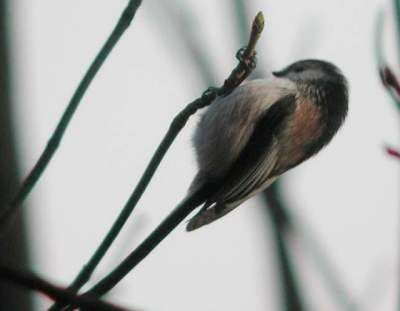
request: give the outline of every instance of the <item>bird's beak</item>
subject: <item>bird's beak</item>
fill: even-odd
[[[285,74],[284,73],[283,71],[275,71],[271,73],[276,77],[281,77]]]

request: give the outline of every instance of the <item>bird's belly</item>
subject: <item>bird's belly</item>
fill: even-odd
[[[298,102],[294,115],[288,122],[286,128],[278,138],[279,142],[279,148],[278,159],[275,171],[280,174],[289,169],[299,164],[307,159],[309,153],[308,147],[314,144],[322,135],[324,128],[321,121],[321,113],[320,108],[308,100],[304,100]]]

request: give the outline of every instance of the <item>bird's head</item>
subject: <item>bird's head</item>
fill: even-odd
[[[304,60],[298,61],[288,66],[281,71],[273,72],[273,75],[276,77],[289,79],[297,84],[304,84],[318,82],[335,83],[342,84],[346,84],[345,78],[339,68],[331,63],[325,61],[319,60],[310,59],[308,60]]]
[[[315,104],[328,106],[335,110],[343,106],[343,109],[347,111],[348,91],[348,84],[346,79],[339,68],[328,62],[320,60],[309,59],[298,61],[292,64],[280,71],[273,72],[273,75],[278,78],[288,79],[296,84],[300,92],[305,96],[314,100]]]

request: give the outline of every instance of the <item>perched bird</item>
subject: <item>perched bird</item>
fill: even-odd
[[[255,194],[265,189],[283,173],[301,163],[321,150],[331,140],[342,124],[346,116],[348,108],[348,89],[346,79],[336,65],[320,60],[301,60],[277,72],[273,72],[272,78],[254,80],[243,84],[226,97],[217,98],[201,117],[194,135],[194,143],[199,169],[189,189],[187,198],[197,197],[194,203],[198,206],[204,204],[200,211],[187,223],[187,230],[191,231],[212,222],[228,213]]]

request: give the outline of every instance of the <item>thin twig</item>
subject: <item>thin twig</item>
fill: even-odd
[[[73,305],[75,308],[79,307],[83,310],[118,311],[129,310],[124,308],[118,307],[102,301],[97,298],[88,296],[78,296],[71,290],[60,288],[29,272],[26,272],[4,266],[0,266],[0,280],[15,284],[22,287],[42,293],[54,300],[56,300]]]
[[[167,137],[167,134],[163,141],[164,143],[159,146],[141,179],[110,230],[100,244],[93,255],[77,276],[69,288],[77,291],[89,280],[93,272],[104,256],[110,247],[134,209],[158,167],[158,164],[161,160],[176,136]],[[170,4],[165,4],[162,2],[160,4],[169,16],[168,20],[173,22],[178,29],[185,29],[187,20],[184,20],[183,16],[189,19],[188,11],[181,15],[177,14],[171,7]],[[199,61],[202,54],[196,52],[199,47],[198,42],[191,41],[186,44],[186,50],[191,52],[194,60]],[[212,77],[211,70],[207,72],[207,68],[212,68],[208,64],[200,63],[197,69],[200,70],[202,76],[206,75],[209,80]],[[180,35],[185,36],[185,40],[182,41],[186,42],[190,39],[191,36],[187,36],[188,32],[186,31],[181,31]],[[49,310],[53,311],[56,310],[60,306],[56,305]],[[215,84],[213,79],[211,84]]]
[[[247,77],[251,70],[252,62],[255,56],[255,45],[262,30],[263,21],[263,17],[260,12],[253,23],[252,34],[250,38],[248,46],[243,53],[242,60],[220,89],[210,89],[205,92],[203,96],[191,103],[175,117],[168,131],[161,142],[132,194],[114,223],[112,227],[105,237],[93,256],[83,268],[73,283],[70,288],[78,290],[88,281],[91,275],[123,227],[145,190],[166,153],[174,140],[186,123],[190,116],[194,114],[197,110],[209,105],[218,95],[223,96],[229,93]],[[60,310],[53,306],[50,310]]]
[[[210,105],[217,96],[225,96],[229,94],[245,79],[246,79],[255,66],[255,46],[264,27],[264,17],[260,11],[254,20],[247,49],[241,49],[237,55],[240,62],[230,75],[224,82],[223,86],[219,88],[210,88],[204,92],[202,96],[191,103],[175,117],[166,135],[161,143],[147,168],[145,173],[141,178],[149,181],[160,163],[163,157],[175,138],[184,126],[191,115],[200,109]],[[141,244],[117,267],[107,276],[100,281],[90,290],[85,294],[100,296],[105,294],[115,286],[163,240],[192,210],[192,202],[185,202],[171,213],[150,235],[145,241]],[[145,186],[138,195],[140,196],[144,190]],[[193,198],[193,202],[198,198]]]
[[[94,78],[106,59],[130,24],[134,16],[142,1],[143,0],[131,0],[123,12],[118,22],[105,43],[88,69],[72,97],[57,126],[39,159],[31,171],[22,184],[14,198],[10,204],[0,217],[0,226],[4,225],[16,212],[18,208],[24,201],[45,170],[56,151],[70,122],[84,95]]]
[[[248,25],[250,20],[249,19],[249,12],[253,11],[251,4],[252,1],[248,0],[234,0],[233,5],[235,18],[234,19],[236,28],[236,32],[238,35],[238,42],[244,42],[247,38],[246,25]],[[265,62],[265,58],[258,60],[258,65],[256,69],[252,73],[251,77],[256,79],[258,78],[265,77],[264,72],[266,67]]]

